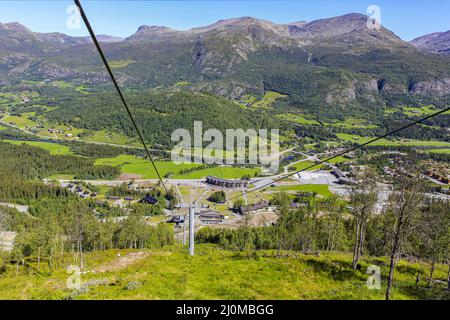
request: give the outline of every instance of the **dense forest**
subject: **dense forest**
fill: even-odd
[[[101,219],[96,218],[87,202],[72,199],[64,199],[56,202],[51,200],[42,200],[31,206],[29,216],[7,208],[9,214],[5,214],[4,209],[0,207],[3,227],[18,232],[14,249],[10,258],[18,264],[23,262],[25,258],[32,256],[36,257],[38,261],[38,273],[40,268],[40,263],[45,261],[50,271],[55,267],[65,262],[67,251],[76,255],[76,261],[83,266],[83,253],[96,250],[102,250],[114,248],[160,248],[165,245],[173,244],[173,232],[170,226],[166,224],[160,224],[155,227],[147,225],[141,210],[133,210],[124,221],[118,222],[107,215]],[[1,265],[0,270],[6,265],[7,260],[0,259]]]
[[[0,142],[0,158],[1,162],[0,169],[0,174],[6,176],[11,174],[23,179],[41,179],[56,174],[75,174],[76,179],[112,179],[120,174],[119,169],[108,166],[94,166],[94,161],[91,159],[68,155],[50,155],[49,152],[37,147],[25,145],[13,145],[4,142]]]
[[[353,252],[353,269],[358,268],[361,255],[390,257],[389,274],[386,293],[388,300],[393,282],[395,268],[399,259],[421,259],[430,263],[431,269],[430,274],[422,274],[427,280],[431,288],[433,284],[433,275],[436,263],[448,264],[450,273],[450,204],[446,201],[424,197],[426,185],[421,178],[399,177],[394,181],[394,191],[390,196],[388,205],[380,215],[375,212],[375,207],[377,195],[374,180],[369,179],[352,186],[349,206],[336,198],[320,199],[301,195],[297,210],[291,207],[291,197],[280,192],[271,202],[280,206],[280,218],[274,226],[254,228],[246,224],[238,229],[204,228],[197,233],[196,241],[203,243],[214,243],[223,248],[241,251],[275,249],[280,257],[287,252],[299,251],[306,254],[317,254],[321,251],[342,251]]]
[[[47,151],[40,148],[23,144],[21,145],[14,145],[0,141],[0,176],[1,180],[0,189],[0,200],[5,201],[11,201],[26,202],[37,199],[49,197],[55,198],[63,198],[72,196],[70,192],[57,186],[47,185],[39,180],[57,174],[73,174],[78,179],[111,179],[121,174],[118,168],[107,166],[94,166],[94,160],[77,156],[63,155],[52,155]]]
[[[208,94],[194,93],[187,91],[168,91],[158,92],[128,91],[126,95],[138,125],[142,132],[145,139],[150,142],[152,147],[167,147],[175,145],[171,140],[171,135],[174,130],[181,128],[192,132],[194,121],[203,121],[203,129],[217,128],[224,133],[226,129],[233,128],[267,128],[279,128],[279,123],[276,119],[264,116],[264,114],[244,109],[230,100]],[[69,100],[57,100],[57,104],[64,103],[64,108],[57,108],[48,112],[46,116],[50,121],[89,130],[109,130],[115,132],[122,132],[130,137],[136,137],[135,131],[120,102],[112,91],[103,91],[105,92],[79,96]]]

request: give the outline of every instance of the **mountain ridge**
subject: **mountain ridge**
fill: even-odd
[[[409,43],[427,52],[442,55],[450,55],[450,30],[443,32],[437,32],[421,36],[410,41]]]
[[[279,24],[251,17],[244,17],[221,20],[209,25],[182,31],[162,26],[141,25],[135,33],[125,38],[98,36],[109,60],[114,62],[115,74],[121,84],[144,87],[169,87],[180,82],[189,83],[188,88],[195,91],[204,91],[236,99],[270,90],[288,94],[289,105],[295,107],[306,104],[310,109],[316,104],[334,105],[357,104],[370,104],[387,99],[382,95],[417,95],[427,97],[445,97],[450,94],[450,61],[442,57],[427,54],[421,49],[401,39],[385,27],[375,30],[367,27],[367,16],[356,13],[306,22]],[[59,33],[35,33],[18,23],[0,24],[0,83],[6,83],[24,80],[61,80],[89,85],[105,83],[109,80],[89,37],[72,37]]]

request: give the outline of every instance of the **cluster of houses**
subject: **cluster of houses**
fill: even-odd
[[[439,181],[440,182],[446,184],[450,184],[450,175],[449,177],[448,173],[443,172],[443,170],[439,171],[434,169],[433,169],[426,170],[425,174],[432,178]]]
[[[206,183],[210,184],[211,185],[229,188],[237,188],[248,187],[249,180],[231,180],[223,179],[212,176],[208,176],[206,179]]]
[[[75,184],[70,183],[67,185],[67,189],[77,194],[82,198],[84,198],[84,199],[89,197],[92,198],[96,198],[98,194],[96,193],[98,192],[93,192],[90,190],[79,185],[75,185]]]
[[[216,225],[221,224],[223,223],[225,219],[225,215],[214,211],[202,211],[197,214],[196,215],[200,221],[203,225]],[[175,223],[177,226],[182,225],[185,221],[185,216],[181,215],[173,215],[168,221],[167,219],[167,223]]]
[[[336,177],[337,179],[336,183],[339,184],[351,184],[352,180],[349,178],[347,176],[343,171],[336,167],[335,167],[330,173]]]
[[[242,215],[261,210],[268,209],[269,205],[269,202],[265,200],[262,200],[258,202],[253,204],[248,205],[244,205],[238,208],[237,211],[238,213]]]
[[[59,129],[49,128],[48,131],[51,134],[65,134],[65,136],[68,138],[72,138],[74,137],[72,133],[66,133],[66,135],[65,132],[61,129]],[[77,140],[79,137],[80,136],[76,136]],[[70,128],[69,131],[71,130]]]
[[[223,214],[212,211],[203,211],[205,212],[200,212],[198,215],[202,224],[207,225],[214,225],[223,223],[224,219],[225,221],[225,217]]]

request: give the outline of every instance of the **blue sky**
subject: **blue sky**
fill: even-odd
[[[450,1],[446,0],[411,1],[401,0],[284,0],[246,1],[242,0],[226,1],[207,0],[199,1],[134,1],[82,0],[83,5],[94,29],[97,34],[107,34],[124,37],[133,34],[140,25],[163,25],[182,30],[209,24],[221,19],[245,16],[251,16],[268,20],[278,23],[284,23],[304,20],[309,21],[353,12],[366,13],[367,7],[373,4],[378,5],[381,9],[381,23],[405,40],[410,40],[418,36],[438,31],[446,31],[450,29]],[[54,1],[0,1],[0,22],[20,22],[32,30],[39,32],[60,32],[72,35],[87,35],[83,25],[80,31],[67,29],[66,23],[68,16],[66,9],[73,1]]]

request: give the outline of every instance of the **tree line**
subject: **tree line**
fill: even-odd
[[[303,197],[300,206],[294,210],[291,206],[292,198],[285,194],[279,194],[275,201],[281,208],[278,220],[273,226],[252,228],[245,224],[236,230],[228,229],[206,228],[200,230],[195,240],[201,243],[214,243],[229,250],[275,250],[280,257],[283,252],[296,251],[307,253],[316,253],[322,251],[344,251],[353,253],[353,259],[350,267],[356,270],[360,267],[360,258],[366,255],[388,258],[386,284],[386,299],[390,299],[394,280],[394,272],[400,259],[413,257],[429,262],[431,271],[426,277],[429,288],[433,285],[436,263],[443,263],[449,266],[448,274],[450,279],[450,205],[448,201],[425,196],[427,184],[417,174],[413,177],[403,176],[396,177],[386,206],[380,214],[377,210],[377,187],[373,176],[365,174],[351,189],[348,204],[334,197],[321,200],[313,197]]]

